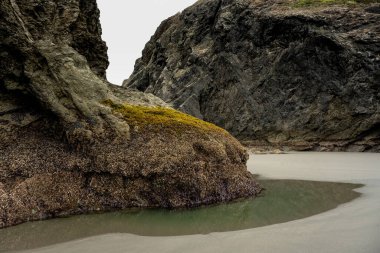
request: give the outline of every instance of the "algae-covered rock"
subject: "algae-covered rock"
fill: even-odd
[[[331,1],[313,0],[202,0],[182,12],[164,21],[146,45],[141,58],[136,61],[134,73],[123,85],[155,94],[179,110],[214,123],[226,129],[239,139],[251,145],[307,150],[380,151],[380,4],[378,0],[361,0],[355,1],[335,0]]]
[[[256,195],[260,189],[246,168],[247,153],[240,143],[220,128],[169,108],[167,104],[155,96],[125,89],[107,83],[104,78],[107,65],[106,45],[101,39],[101,30],[98,18],[99,14],[95,0],[73,0],[43,1],[5,0],[0,2],[0,228],[28,221],[81,213],[136,207],[188,207],[231,200],[243,197]]]

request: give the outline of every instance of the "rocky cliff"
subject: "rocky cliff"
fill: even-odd
[[[132,76],[124,82],[124,86],[137,88],[142,91],[153,93],[180,110],[214,123],[228,130],[242,141],[258,146],[272,146],[302,150],[331,150],[380,151],[380,4],[376,1],[360,1],[368,3],[343,4],[348,1],[331,1],[327,4],[316,0],[303,1],[271,0],[267,1],[237,0],[201,0],[181,13],[164,20],[144,49],[142,57],[137,60]]]
[[[0,4],[0,228],[27,221],[80,213],[118,209],[130,207],[187,207],[224,201],[255,195],[260,191],[252,176],[246,169],[247,153],[237,140],[220,128],[169,108],[163,101],[152,95],[126,90],[107,83],[104,78],[107,65],[106,45],[101,39],[101,29],[98,18],[99,14],[95,0],[58,0],[54,1],[2,0]]]

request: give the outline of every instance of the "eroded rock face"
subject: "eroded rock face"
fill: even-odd
[[[255,195],[261,190],[246,168],[247,152],[237,141],[222,129],[171,109],[160,99],[152,95],[120,88],[107,83],[104,79],[105,70],[108,64],[105,44],[100,37],[101,31],[98,19],[99,12],[95,0],[73,0],[43,1],[5,0],[0,3],[0,228],[17,224],[22,222],[71,214],[118,209],[130,207],[189,207]]]
[[[124,86],[137,88],[142,91],[153,93],[180,110],[214,123],[228,130],[239,139],[255,145],[286,147],[299,150],[332,150],[379,151],[380,138],[380,26],[379,3],[351,6],[335,5],[295,8],[291,1],[203,0],[182,12],[164,21],[144,49],[142,57],[137,61],[133,75],[124,82]]]

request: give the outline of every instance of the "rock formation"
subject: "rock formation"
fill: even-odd
[[[124,82],[124,86],[137,88],[142,91],[153,93],[178,109],[225,128],[241,140],[254,145],[287,147],[298,150],[325,150],[380,151],[380,4],[375,0],[365,4],[335,5],[313,5],[311,0],[310,5],[302,6],[306,1],[274,0],[201,0],[181,13],[164,21],[146,46],[141,58],[137,60],[132,76]]]
[[[105,71],[108,63],[105,44],[101,39],[101,29],[98,18],[99,14],[95,0],[53,0],[41,1],[19,0],[1,0],[0,5],[0,228],[27,221],[80,213],[118,209],[130,207],[189,207],[256,195],[260,189],[246,168],[247,153],[237,140],[220,128],[169,108],[163,101],[154,96],[113,86],[105,81]]]

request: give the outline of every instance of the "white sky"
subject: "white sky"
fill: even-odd
[[[103,38],[107,43],[109,49],[108,53],[110,65],[107,71],[107,77],[110,82],[116,84],[121,85],[122,81],[130,76],[133,70],[134,64],[136,59],[140,58],[142,50],[161,22],[165,19],[179,12],[196,2],[196,0],[137,0],[133,1],[117,0],[98,0],[98,5],[101,12],[101,21],[103,33]]]

